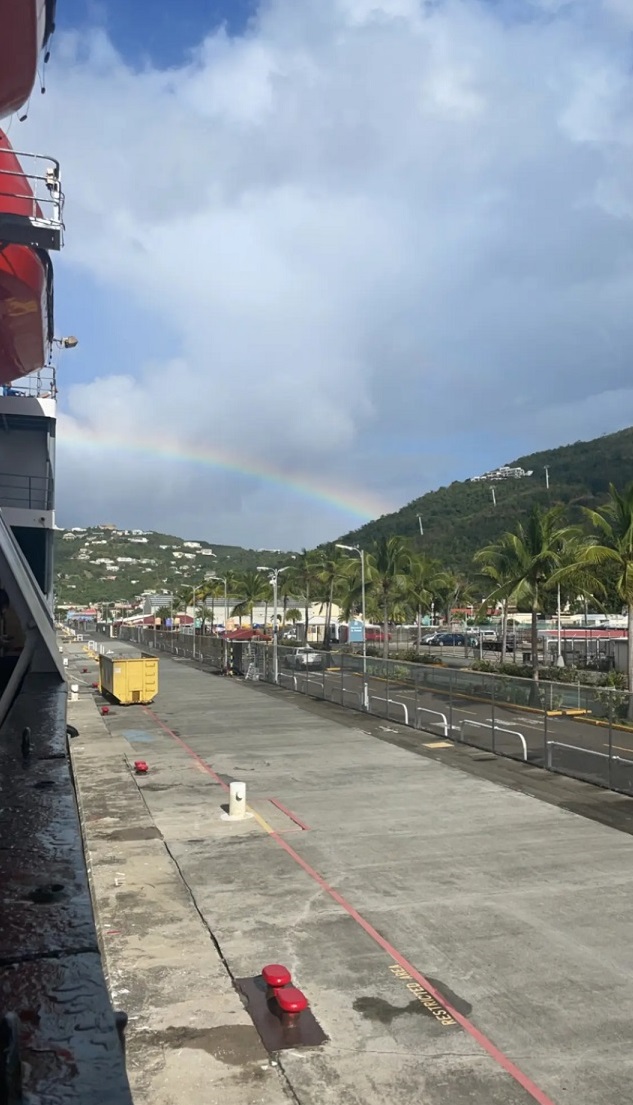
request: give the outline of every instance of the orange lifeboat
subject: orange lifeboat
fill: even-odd
[[[37,67],[41,52],[45,47],[54,29],[56,0],[0,0],[0,118],[7,116],[21,107],[28,99],[31,94],[37,74]]]
[[[47,361],[53,334],[53,283],[52,266],[47,252],[29,246],[0,241],[0,384],[6,384],[43,367]],[[39,212],[27,179],[5,135],[0,130],[0,213],[29,216]]]

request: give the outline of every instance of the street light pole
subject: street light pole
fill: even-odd
[[[368,711],[369,707],[367,677],[367,659],[366,636],[366,594],[365,571],[365,557],[364,550],[357,546],[349,546],[337,543],[336,547],[346,551],[355,553],[359,556],[361,564],[361,599],[362,623],[362,654],[363,676],[363,708]]]
[[[562,652],[562,648],[561,613],[561,595],[560,584],[558,584],[557,591],[557,667],[561,668],[565,666],[565,661]]]
[[[282,572],[287,570],[287,567],[277,568],[269,568],[266,566],[258,566],[257,571],[269,571],[271,574],[271,581],[273,588],[273,683],[278,684],[278,577]]]
[[[196,656],[196,651],[195,647],[196,641],[196,593],[197,585],[194,584],[192,594],[193,615],[192,630],[192,657],[195,662]]]
[[[195,647],[196,639],[196,592],[198,588],[198,584],[194,584],[192,597],[193,601],[193,658],[195,661],[196,655]],[[200,587],[201,589],[206,579],[211,578],[205,575],[205,579],[201,582]],[[216,554],[211,551],[211,555],[216,559]]]
[[[224,586],[224,618],[225,632],[226,628],[228,609],[227,578],[215,575],[208,577],[210,581],[216,581],[223,582]]]

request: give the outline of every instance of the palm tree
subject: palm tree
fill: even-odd
[[[316,579],[325,597],[325,628],[323,646],[325,650],[329,650],[331,646],[331,631],[332,609],[336,592],[346,577],[346,563],[348,558],[344,556],[342,552],[335,547],[331,550],[322,553],[316,572]]]
[[[213,633],[215,622],[215,599],[224,595],[224,582],[220,580],[209,579],[205,584],[201,592],[205,601],[205,609],[206,607],[206,600],[211,599],[211,615],[210,619],[211,625],[211,632]],[[204,623],[202,629],[204,632]]]
[[[594,583],[604,590],[604,586],[596,569],[612,565],[617,571],[616,585],[617,593],[627,609],[628,629],[627,679],[629,692],[633,692],[633,482],[628,484],[622,492],[618,491],[612,483],[609,487],[609,502],[598,511],[584,508],[584,513],[599,534],[580,546],[575,564],[560,573],[561,579],[578,569],[591,571]],[[633,698],[630,698],[629,716],[633,715]]]
[[[249,613],[251,627],[253,623],[253,613],[255,604],[270,601],[271,587],[269,580],[263,573],[255,570],[247,570],[238,577],[236,584],[243,597],[235,606],[231,616],[238,616],[241,626],[241,619],[244,613]]]
[[[374,600],[380,609],[383,625],[383,655],[386,660],[389,655],[389,624],[390,616],[398,602],[402,602],[406,595],[412,559],[412,552],[406,539],[400,536],[394,535],[387,538],[380,538],[375,544],[372,551],[365,556],[365,568],[366,584],[370,599]]]
[[[520,601],[522,584],[518,584],[514,591],[505,590],[515,579],[517,575],[517,563],[512,542],[508,542],[508,534],[501,537],[497,542],[484,547],[475,554],[474,560],[480,566],[481,574],[493,582],[495,595],[503,591],[500,601],[502,610],[501,663],[505,662],[507,650],[508,616],[508,609],[510,601],[515,602]],[[488,598],[485,602],[486,610],[488,606]]]
[[[288,587],[293,590],[297,598],[302,597],[304,608],[304,640],[306,644],[308,640],[309,614],[312,596],[318,581],[317,576],[319,564],[319,555],[313,551],[309,551],[304,548],[301,553],[296,555],[294,561],[286,574]]]
[[[194,621],[197,625],[198,618],[200,621],[200,631],[201,635],[204,635],[206,625],[210,618],[210,611],[204,599],[201,595],[202,600],[194,611]]]
[[[288,580],[288,573],[284,573],[279,576],[278,583],[278,593],[282,600],[282,629],[285,627],[288,616],[288,605],[289,601],[292,596],[292,578]]]
[[[193,602],[193,588],[187,585],[183,585],[178,588],[173,597],[174,605],[176,610],[184,609]]]
[[[504,584],[498,586],[488,598],[494,601],[504,598],[508,598],[520,588],[522,595],[529,600],[531,608],[531,644],[533,681],[537,684],[539,676],[538,653],[538,616],[545,593],[562,570],[570,571],[569,564],[576,559],[574,554],[579,538],[579,528],[565,523],[563,507],[556,506],[544,511],[536,504],[530,513],[526,525],[520,523],[515,531],[504,534],[501,540],[507,548],[507,554],[514,567],[510,576]]]
[[[194,622],[201,618],[201,632],[204,633],[206,623],[210,620],[213,628],[214,620],[214,601],[223,591],[223,585],[220,581],[209,578],[196,585],[182,587],[174,597],[176,604],[182,604],[184,608],[195,603],[197,607],[194,611]],[[206,601],[210,596],[212,600],[210,618]]]
[[[432,606],[439,575],[439,566],[437,562],[424,553],[413,554],[410,564],[407,586],[407,597],[416,615],[417,629],[416,647],[419,653],[421,647],[422,625],[422,614]]]
[[[471,584],[463,577],[450,570],[439,571],[434,582],[435,595],[445,616],[447,626],[450,630],[453,608],[460,605],[467,606],[472,605],[473,598]]]

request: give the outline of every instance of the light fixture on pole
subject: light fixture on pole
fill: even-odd
[[[78,338],[73,335],[61,338],[52,338],[52,344],[60,348],[67,349],[75,348],[79,343]]]
[[[278,578],[281,573],[287,570],[289,566],[278,568],[270,568],[266,566],[258,566],[257,571],[266,571],[271,573],[271,581],[273,588],[273,683],[278,684],[278,583]]]
[[[350,546],[337,543],[336,547],[341,549],[358,555],[361,563],[361,597],[362,619],[362,652],[363,674],[363,708],[368,711],[369,707],[367,677],[367,659],[366,636],[366,618],[365,557],[364,550],[357,546]]]

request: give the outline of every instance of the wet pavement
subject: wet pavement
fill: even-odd
[[[222,679],[170,660],[160,660],[160,693],[153,708],[116,708],[101,721],[86,687],[79,705],[90,735],[77,750],[77,773],[92,842],[91,860],[113,989],[130,989],[132,1074],[137,1100],[168,1102],[167,1089],[190,1077],[197,1079],[187,1101],[298,1101],[305,1105],[367,1105],[396,1099],[406,1105],[609,1105],[627,1098],[633,1070],[628,1045],[633,1029],[631,917],[631,800],[464,747],[439,748],[430,735],[418,734],[268,688]],[[287,964],[328,1039],[319,1047],[282,1051],[273,1069],[255,1030],[236,1001],[235,981],[253,978],[271,961]],[[251,818],[237,823],[221,819],[229,781],[245,780]],[[134,777],[130,764],[142,756],[151,766],[147,777]],[[148,968],[139,979],[139,955]]]
[[[86,874],[79,823],[66,751],[65,686],[49,676],[29,675],[2,729],[0,744],[0,878],[2,893],[0,929],[0,1016],[11,1018],[19,1045],[8,1075],[6,1054],[13,1049],[5,1030],[2,1049],[5,1057],[0,1082],[0,1100],[17,1098],[21,1078],[24,1099],[31,1105],[68,1105],[72,1102],[95,1105],[128,1105],[130,1098],[118,1037],[103,975]]]

